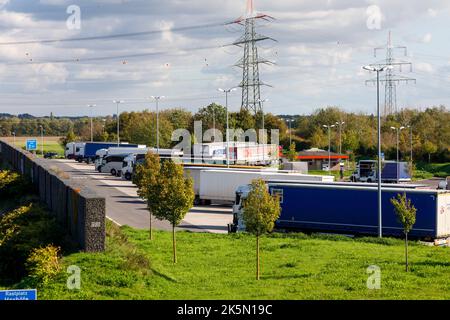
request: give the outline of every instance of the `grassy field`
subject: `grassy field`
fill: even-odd
[[[340,172],[338,171],[328,171],[314,170],[307,172],[312,175],[327,175],[334,176],[337,182],[338,181],[340,180]],[[353,171],[344,171],[344,179],[347,180],[348,180],[351,175],[352,175]]]
[[[337,236],[306,236],[302,234],[276,234],[262,239],[262,278],[259,282],[255,280],[255,238],[246,234],[230,235],[219,235],[178,232],[179,264],[173,265],[171,261],[171,233],[159,231],[155,232],[155,241],[148,240],[148,233],[125,227],[121,229],[128,239],[128,245],[118,236],[109,236],[107,240],[107,252],[98,254],[75,253],[63,258],[64,270],[53,282],[38,290],[40,299],[273,299],[450,299],[450,248],[429,247],[416,243],[411,244],[411,273],[405,273],[403,261],[404,246],[401,240],[390,239],[362,238],[356,240]],[[71,291],[66,288],[67,275],[64,268],[74,264],[81,268],[81,291]],[[367,267],[374,264],[381,268],[381,290],[369,290],[366,285],[368,277]],[[132,249],[123,249],[131,244]],[[147,257],[151,264],[145,262]]]
[[[420,163],[416,165],[418,169],[427,172],[436,177],[445,178],[449,176],[450,176],[450,163],[430,163],[432,164],[424,163]]]
[[[60,137],[44,137],[44,153],[50,152],[54,152],[59,154],[57,155],[63,156],[64,154],[64,149],[59,143],[59,141]],[[39,137],[16,137],[16,145],[22,147],[20,148],[25,148],[27,139],[36,139],[38,143],[38,150],[36,151],[39,156],[41,153],[41,138]],[[11,143],[13,143],[14,139],[15,138],[10,137],[6,138],[2,138]]]

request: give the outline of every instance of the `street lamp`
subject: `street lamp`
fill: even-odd
[[[329,142],[328,151],[328,157],[329,159],[328,164],[328,171],[331,171],[331,129],[335,127],[335,125],[323,125],[323,127],[328,129]]]
[[[291,126],[292,122],[296,121],[293,119],[287,119],[286,121],[289,125],[289,133],[290,141],[290,145],[292,145],[292,124]]]
[[[43,158],[44,156],[44,142],[43,127],[41,124],[39,127],[41,131],[41,154]]]
[[[410,156],[411,168],[412,170],[413,160],[413,136],[412,125],[409,125],[406,127],[410,129]]]
[[[121,146],[120,145],[120,123],[119,108],[119,104],[124,103],[124,101],[120,100],[113,100],[113,104],[114,102],[117,106],[117,147]]]
[[[227,165],[228,169],[230,167],[229,150],[229,120],[228,101],[228,94],[232,92],[237,90],[236,86],[232,88],[228,89],[224,89],[220,88],[217,90],[225,94],[226,100],[226,150],[226,157]]]
[[[159,154],[159,102],[160,100],[165,98],[165,96],[151,96],[150,98],[154,100],[155,100],[156,104],[156,113],[157,117],[156,126],[156,137],[157,151]]]
[[[92,105],[88,105],[89,109],[90,107],[91,113],[90,119],[91,131],[91,142],[93,142],[93,111],[92,111],[95,106],[96,108],[96,105],[94,104]]]
[[[391,127],[391,129],[396,131],[397,147],[397,183],[399,183],[399,172],[400,168],[399,163],[399,139],[400,131],[404,129],[407,129],[403,126],[398,128],[396,127]]]
[[[383,235],[382,228],[382,199],[381,176],[381,123],[380,100],[380,73],[386,70],[391,70],[394,68],[391,66],[382,66],[377,68],[373,66],[364,66],[363,69],[368,71],[377,73],[377,128],[378,134],[377,132],[378,140],[378,178],[377,176],[378,184],[378,209],[379,227],[378,225],[379,231],[379,236],[381,239]]]
[[[262,121],[262,128],[263,140],[262,138],[263,144],[263,163],[265,163],[265,155],[267,140],[265,130],[265,120],[264,107],[264,103],[269,101],[269,99],[267,98],[265,99],[258,99],[258,101],[261,105]]]
[[[336,122],[336,125],[339,126],[339,154],[342,155],[342,126],[346,123],[342,121],[338,122]]]

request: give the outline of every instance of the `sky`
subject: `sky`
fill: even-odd
[[[161,109],[181,107],[193,112],[213,102],[225,104],[225,97],[216,89],[236,87],[242,79],[242,70],[234,65],[243,55],[243,49],[230,45],[244,33],[241,25],[229,23],[246,14],[246,0],[0,0],[0,113],[28,113],[39,116],[52,114],[59,116],[108,115],[117,112],[113,100],[123,100],[121,111],[155,110],[155,105],[150,96],[164,96],[160,103]],[[276,64],[261,66],[260,75],[262,81],[270,85],[262,87],[262,97],[270,100],[264,104],[265,111],[275,114],[308,114],[321,107],[336,106],[352,112],[374,113],[376,109],[376,87],[365,82],[375,76],[363,70],[361,66],[384,61],[386,52],[380,49],[374,57],[374,47],[386,47],[389,31],[395,46],[406,46],[409,50],[394,49],[396,59],[413,63],[413,67],[395,71],[399,76],[413,78],[418,81],[401,84],[397,89],[397,103],[399,108],[407,107],[420,109],[441,104],[450,106],[450,0],[304,0],[254,0],[255,11],[274,17],[272,21],[260,21],[257,32],[277,40],[260,42],[259,55]],[[230,95],[230,110],[238,111],[240,107],[240,92]],[[42,41],[62,39],[80,39],[76,41]]]

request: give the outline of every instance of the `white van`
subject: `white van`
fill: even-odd
[[[114,176],[120,176],[122,170],[123,164],[124,159],[130,155],[128,154],[122,154],[120,155],[109,155],[103,158],[102,164],[100,168],[100,172],[103,173],[109,173]]]

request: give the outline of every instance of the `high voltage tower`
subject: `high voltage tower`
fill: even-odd
[[[257,13],[254,8],[253,0],[247,0],[247,8],[245,16],[241,17],[233,22],[244,27],[244,35],[236,41],[233,44],[244,49],[244,56],[235,65],[243,69],[243,76],[242,81],[239,86],[242,88],[242,101],[241,108],[249,111],[253,111],[255,115],[261,112],[262,108],[261,93],[261,85],[267,85],[260,80],[259,69],[259,64],[273,64],[273,62],[258,56],[258,42],[268,40],[275,40],[267,36],[256,33],[256,25],[259,20],[271,21],[273,18],[264,14]]]
[[[416,79],[402,76],[395,74],[396,70],[403,73],[403,69],[406,65],[412,73],[412,63],[405,61],[396,59],[394,56],[395,51],[399,50],[403,51],[404,56],[407,56],[407,47],[393,46],[392,41],[391,32],[389,32],[388,41],[386,47],[375,48],[375,57],[377,57],[377,53],[382,50],[386,50],[386,61],[379,63],[371,64],[371,66],[376,67],[388,66],[389,68],[386,69],[385,78],[380,81],[385,84],[385,98],[384,115],[390,115],[398,112],[397,103],[397,86],[402,83],[416,82]],[[376,80],[369,80],[365,83],[376,83]]]

